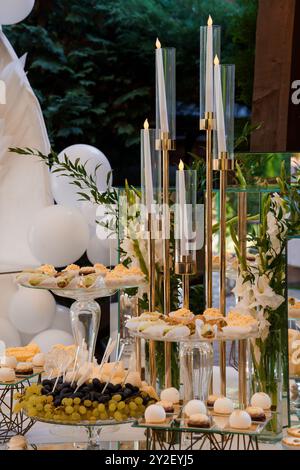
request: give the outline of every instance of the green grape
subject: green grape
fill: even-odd
[[[74,410],[73,407],[68,405],[69,406],[66,406],[65,410],[66,414],[70,415],[72,414]]]
[[[98,402],[97,401],[93,401],[92,404],[93,407],[96,408],[98,407]]]
[[[81,401],[82,400],[78,397],[74,398],[74,404],[76,405],[80,405]]]
[[[105,413],[101,413],[100,415],[100,419],[103,420],[103,421],[108,419],[108,415]]]
[[[97,419],[99,417],[99,413],[100,414],[98,409],[94,409],[92,413],[92,415],[96,417]]]
[[[72,406],[73,404],[73,399],[71,398],[67,398],[67,404],[68,406]]]
[[[79,421],[81,418],[79,413],[75,412],[71,415],[72,420],[77,421]]]
[[[46,397],[47,399],[47,403],[52,403],[54,399],[52,395],[50,395]]]
[[[47,412],[51,411],[52,407],[52,405],[51,404],[48,404],[44,405],[44,411]]]
[[[98,404],[98,409],[100,413],[104,413],[105,411],[105,406],[102,402],[102,404]]]
[[[78,404],[74,404],[73,409],[74,407],[74,411],[78,412],[80,407],[80,405]]]
[[[52,414],[50,412],[46,412],[45,415],[45,419],[47,420],[51,420],[52,418]]]
[[[37,411],[43,411],[44,406],[43,405],[42,403],[38,403],[36,406]]]
[[[126,406],[124,401],[120,401],[117,406],[118,411],[119,410],[123,410],[125,407]]]
[[[116,403],[111,403],[109,406],[109,410],[110,412],[114,412],[115,411],[117,407]]]
[[[132,402],[130,402],[129,405],[130,410],[134,411],[138,409],[136,408],[138,408],[136,403]]]
[[[135,400],[134,400],[137,405],[142,405],[143,403],[143,399],[140,397],[136,397]]]
[[[53,415],[53,420],[58,421],[60,419],[60,415],[56,414]]]
[[[113,395],[112,400],[116,401],[117,402],[121,401],[122,400],[122,396],[119,394],[115,394],[117,395]]]
[[[61,402],[63,406],[68,406],[68,398],[63,398],[62,402]]]
[[[130,416],[133,417],[137,417],[137,412],[132,410],[131,409]]]
[[[130,411],[130,409],[128,405],[126,404],[124,409],[123,412],[127,414],[125,415],[129,415]]]
[[[138,408],[141,413],[145,413],[144,412],[146,408],[144,405],[139,405],[139,407]]]
[[[91,407],[92,403],[90,400],[84,400],[84,406],[87,407]]]
[[[95,416],[91,415],[90,416],[88,419],[91,421],[96,421],[97,419]]]
[[[89,409],[86,414],[86,418],[89,420],[91,418],[92,414],[92,413]]]
[[[114,418],[118,421],[122,421],[122,413],[121,413],[118,411],[116,411],[113,416],[114,416]]]
[[[156,401],[155,400],[151,400],[148,402],[148,406],[149,406],[156,403]]]
[[[86,414],[87,411],[85,406],[80,406],[79,409],[79,413],[82,415]]]
[[[29,404],[35,405],[36,403],[36,397],[37,396],[34,395],[30,396],[30,397],[28,401]]]

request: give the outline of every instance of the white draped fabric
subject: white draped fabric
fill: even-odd
[[[39,103],[30,85],[24,70],[25,57],[19,59],[14,50],[2,31],[0,31],[0,79],[6,83],[6,105],[0,104],[0,272],[14,271],[26,266],[30,266],[39,264],[32,254],[28,244],[28,230],[35,215],[39,210],[53,203],[49,182],[49,174],[46,166],[34,157],[19,156],[8,152],[8,147],[27,147],[39,149],[42,153],[48,153],[50,148],[47,132]]]

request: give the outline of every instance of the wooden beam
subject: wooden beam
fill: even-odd
[[[259,0],[259,7],[257,25],[255,71],[252,117],[252,123],[263,123],[262,129],[253,134],[251,141],[251,150],[259,152],[280,151],[285,151],[287,147],[287,136],[291,78],[291,71],[295,12],[296,0]]]

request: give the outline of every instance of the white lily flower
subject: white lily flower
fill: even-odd
[[[260,306],[264,308],[269,308],[275,310],[286,300],[283,296],[276,294],[274,290],[270,286],[270,282],[269,278],[265,275],[261,276],[257,276],[254,283],[253,288],[253,293],[255,298],[255,302],[248,307],[252,308]]]

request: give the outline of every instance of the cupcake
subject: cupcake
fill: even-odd
[[[7,356],[3,357],[0,363],[0,367],[11,368],[11,369],[15,369],[17,365],[17,359],[13,356]]]
[[[168,388],[162,391],[160,395],[160,399],[163,401],[168,401],[172,403],[173,404],[178,404],[180,399],[179,391],[176,388],[172,387],[170,388]]]
[[[218,398],[222,398],[221,396],[215,395],[209,395],[207,401],[207,407],[212,408],[213,408],[215,403]]]
[[[205,414],[197,413],[190,416],[187,422],[187,424],[189,427],[198,428],[203,428],[203,429],[212,427],[211,426],[211,421],[209,417]]]
[[[166,413],[174,413],[174,407],[172,401],[161,400],[155,404],[162,406],[164,409]]]
[[[261,392],[254,394],[251,399],[251,406],[256,407],[262,408],[264,410],[270,410],[271,408],[271,400],[269,396],[265,393]]]
[[[35,355],[32,360],[32,363],[34,367],[43,367],[45,365],[46,357],[44,353],[39,353]]]
[[[251,427],[252,421],[250,415],[245,411],[240,410],[236,410],[231,413],[231,414],[229,418],[229,426],[233,429],[247,430]]]
[[[218,414],[226,415],[230,415],[233,411],[234,409],[233,401],[227,398],[223,397],[217,399],[214,404],[214,412]]]
[[[166,420],[166,413],[164,409],[161,405],[151,405],[146,409],[145,414],[145,419],[146,423],[151,424],[161,424],[165,422]]]
[[[12,382],[14,381],[16,377],[14,369],[6,367],[2,367],[1,369],[0,367],[0,382],[7,383]]]
[[[184,410],[185,415],[189,418],[191,416],[197,414],[206,414],[206,407],[204,403],[202,401],[198,400],[191,400],[185,405]]]
[[[16,370],[16,374],[19,375],[29,375],[33,374],[33,364],[28,362],[19,362],[17,365]]]

